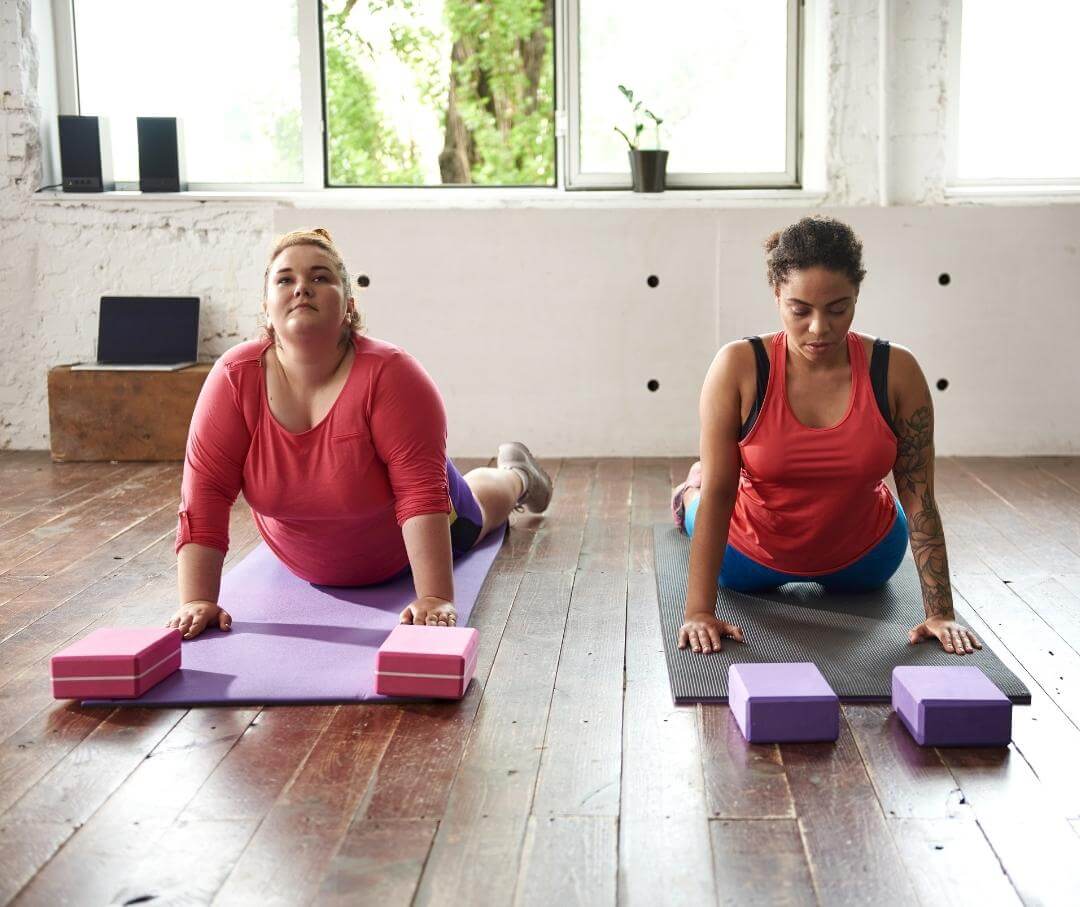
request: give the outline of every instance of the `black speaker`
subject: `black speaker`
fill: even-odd
[[[140,184],[140,190],[144,192],[178,192],[186,190],[182,135],[180,123],[176,118],[164,117],[137,117]]]
[[[103,118],[88,116],[59,115],[59,138],[61,162],[62,188],[64,192],[96,192],[111,191],[116,187],[112,177],[112,158],[107,123]]]

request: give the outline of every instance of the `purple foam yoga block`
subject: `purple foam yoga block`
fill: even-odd
[[[745,663],[730,665],[729,670],[729,705],[746,740],[753,743],[835,741],[839,735],[839,700],[814,663]]]
[[[976,666],[898,666],[892,672],[892,706],[905,726],[919,744],[927,746],[1007,746],[1011,738],[1011,701]]]

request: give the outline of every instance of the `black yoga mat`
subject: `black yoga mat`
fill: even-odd
[[[818,583],[789,583],[774,591],[749,594],[718,587],[717,616],[742,628],[746,644],[725,638],[721,653],[704,654],[677,648],[677,634],[683,623],[690,547],[689,537],[668,523],[654,526],[656,574],[663,641],[674,701],[679,704],[700,701],[727,702],[727,668],[735,662],[814,662],[841,700],[866,702],[891,701],[891,670],[898,665],[977,665],[1015,704],[1030,704],[1030,692],[985,644],[973,654],[960,657],[943,652],[935,639],[912,646],[907,643],[907,632],[924,618],[919,578],[910,554],[884,589],[869,593],[827,595]]]

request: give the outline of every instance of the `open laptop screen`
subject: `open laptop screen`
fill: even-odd
[[[99,316],[98,359],[99,364],[166,364],[197,360],[199,299],[186,297],[102,297]]]

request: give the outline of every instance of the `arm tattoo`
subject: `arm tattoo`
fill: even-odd
[[[929,479],[932,444],[932,417],[930,407],[924,406],[916,411],[906,422],[902,419],[898,420],[897,428],[898,448],[894,471],[898,493],[915,493],[919,484],[925,485]]]
[[[919,408],[908,420],[899,419],[897,425],[898,447],[894,473],[898,493],[907,503],[911,550],[919,573],[926,616],[952,619],[954,615],[943,527],[934,497],[932,474],[933,436],[932,413],[929,405]]]

